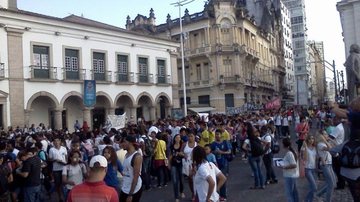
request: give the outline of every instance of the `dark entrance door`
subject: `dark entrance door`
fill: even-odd
[[[102,128],[106,120],[105,119],[106,111],[105,113],[105,108],[96,108],[92,110],[93,114],[93,126],[94,130],[96,128],[100,129],[101,126]]]
[[[116,108],[115,111],[115,115],[123,115],[125,111],[124,112],[124,108]]]
[[[0,128],[1,130],[4,126],[4,122],[3,124],[4,121],[3,120],[3,112],[4,114],[3,110],[3,106],[4,105],[0,104]]]
[[[136,113],[138,118],[143,118],[143,108],[142,107],[138,107],[137,110],[137,112]]]
[[[67,125],[67,121],[66,110],[65,110],[63,111],[62,112],[62,128],[65,129],[65,128],[69,129]],[[70,126],[71,128],[71,125]]]
[[[166,111],[165,106],[166,105],[164,99],[161,99],[159,105],[160,103],[160,117],[161,119],[165,119],[166,117],[165,118],[166,114],[165,109]]]

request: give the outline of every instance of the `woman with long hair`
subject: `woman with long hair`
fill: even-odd
[[[318,191],[317,196],[320,197],[324,194],[326,193],[326,202],[330,202],[331,200],[335,185],[336,185],[336,179],[335,174],[332,167],[332,157],[329,151],[332,147],[331,143],[329,142],[330,140],[327,134],[326,133],[321,131],[317,135],[318,138],[317,143],[318,141],[317,146],[318,154],[320,158],[320,167],[323,173],[325,179],[325,183]]]
[[[309,128],[309,124],[307,120],[306,121],[306,117],[302,116],[301,118],[300,116],[300,123],[296,126],[296,130],[298,134],[298,138],[297,142],[298,146],[298,150],[300,153],[300,150],[304,141],[305,141],[307,134],[308,136]]]
[[[193,150],[192,154],[193,164],[193,172],[195,173],[194,178],[195,185],[194,189],[196,197],[199,202],[207,202],[211,201],[215,202],[219,201],[219,194],[217,193],[225,182],[226,178],[218,168],[213,163],[206,161],[206,153],[204,148],[200,146],[196,146]]]
[[[312,202],[314,198],[314,194],[315,194],[317,189],[316,178],[316,173],[315,175],[316,169],[316,160],[317,154],[315,137],[312,135],[308,135],[305,141],[302,146],[300,156],[305,168],[305,176],[308,181],[309,185],[309,190],[307,195],[306,196],[305,202]]]
[[[285,180],[285,189],[287,200],[289,202],[298,202],[299,200],[298,192],[297,188],[296,181],[299,176],[298,157],[294,149],[292,148],[290,139],[288,138],[284,138],[283,141],[283,146],[286,151],[286,153],[283,159],[283,166],[282,164],[283,172],[283,176]]]
[[[182,149],[181,149],[183,156],[184,154],[183,165],[183,174],[187,176],[188,176],[188,181],[190,190],[192,194],[192,198],[194,198],[194,194],[193,177],[191,172],[192,168],[193,161],[192,156],[193,149],[197,146],[197,144],[195,140],[195,135],[193,132],[189,132],[188,135],[188,141],[184,144],[182,145]]]
[[[116,189],[114,190],[117,190],[118,194],[120,194],[120,182],[118,177],[117,176],[117,172],[123,173],[123,167],[120,161],[117,157],[115,150],[112,146],[106,146],[103,150],[102,155],[107,159],[108,163],[106,175],[104,179],[104,180],[107,185],[112,187]]]
[[[170,159],[169,159],[171,170],[171,178],[173,185],[174,193],[175,197],[175,201],[178,202],[180,201],[180,197],[183,198],[185,197],[184,190],[182,172],[182,160],[184,156],[181,152],[182,143],[181,138],[179,134],[178,134],[174,136],[172,143],[170,147]]]

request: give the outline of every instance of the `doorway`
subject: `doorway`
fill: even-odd
[[[96,129],[94,128],[100,129],[104,124],[106,120],[105,121],[106,112],[105,108],[96,108],[92,110],[93,116],[92,115],[93,119],[93,128]]]

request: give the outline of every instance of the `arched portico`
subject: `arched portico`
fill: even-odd
[[[91,112],[92,116],[92,122],[91,126],[94,128],[99,128],[103,127],[105,122],[106,122],[106,116],[108,115],[112,115],[116,112],[115,111],[112,99],[111,98],[107,93],[100,91],[96,93],[96,103],[94,107]]]
[[[76,120],[78,120],[81,126],[84,120],[84,112],[83,114],[84,107],[82,94],[78,92],[74,91],[73,91],[66,94],[65,94],[60,103],[61,108],[65,109],[64,110],[62,114],[63,126],[63,128],[68,128],[69,132],[74,132],[74,127],[73,127]]]
[[[126,112],[126,116],[130,122],[135,123],[136,121],[136,105],[135,100],[131,94],[127,92],[123,92],[119,94],[118,94],[115,99],[115,114],[117,115],[121,115]]]
[[[138,105],[136,115],[137,117],[141,117],[145,119],[145,120],[149,120],[154,121],[156,118],[155,105],[154,101],[152,97],[149,93],[145,92],[142,93],[138,95],[136,104]]]
[[[171,100],[169,96],[165,93],[163,92],[159,94],[158,94],[155,100],[156,100],[156,112],[157,116],[155,117],[162,119],[166,118],[167,116],[171,115]]]

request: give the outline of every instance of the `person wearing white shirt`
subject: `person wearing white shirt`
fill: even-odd
[[[282,118],[280,114],[281,113],[277,113],[274,118],[274,120],[275,124],[274,124],[276,127],[276,139],[279,139],[277,138],[282,137]]]
[[[200,146],[196,146],[193,150],[193,161],[195,165],[193,169],[194,174],[194,186],[195,184],[194,190],[199,202],[214,202],[219,201],[219,194],[217,193],[225,182],[226,178],[222,173],[216,166],[216,165],[206,160],[206,153],[204,148]]]
[[[290,138],[289,124],[287,115],[285,113],[282,117],[282,137],[288,137]]]
[[[297,154],[291,146],[291,142],[289,138],[285,138],[284,137],[283,142],[284,149],[288,150],[287,151],[283,159],[283,166],[282,164],[283,172],[283,176],[285,180],[285,190],[287,198],[289,202],[298,202],[299,200],[297,185],[296,181],[299,176],[299,167]]]
[[[269,132],[267,132],[262,138],[262,142],[264,143],[266,152],[263,156],[263,160],[266,170],[266,179],[265,183],[266,185],[272,183],[277,183],[278,181],[276,178],[276,176],[272,166],[273,156],[272,149],[271,151],[272,138],[273,138]],[[268,127],[264,126],[266,127],[266,130],[268,130]]]

